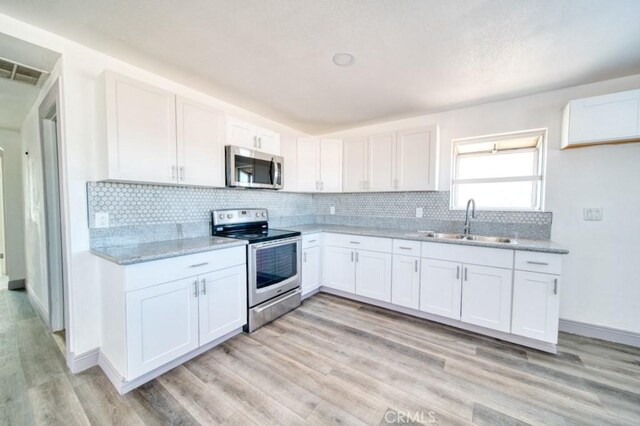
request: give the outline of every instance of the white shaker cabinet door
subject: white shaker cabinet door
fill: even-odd
[[[326,246],[324,250],[323,263],[323,285],[327,287],[351,293],[355,293],[355,250],[345,248],[330,246]]]
[[[198,330],[198,289],[197,276],[126,293],[126,315],[128,366],[127,379],[130,380],[161,366],[199,347]]]
[[[320,246],[315,246],[303,249],[302,256],[302,287],[303,295],[308,293],[316,289],[320,286],[321,272],[321,250]]]
[[[370,136],[368,140],[369,145],[367,167],[368,168],[367,189],[373,191],[390,191],[395,190],[397,184],[395,170],[396,132],[388,133]]]
[[[276,155],[281,155],[281,138],[279,133],[267,129],[261,128],[257,128],[257,132],[256,134],[257,138],[258,150],[271,154]]]
[[[423,258],[421,262],[420,293],[420,310],[445,317],[460,320],[461,312],[460,308],[462,287],[461,275],[463,271],[462,264],[455,262]]]
[[[297,145],[297,190],[301,192],[316,192],[320,191],[320,144],[319,139],[307,138],[298,138]]]
[[[221,337],[245,325],[247,321],[247,300],[246,265],[241,265],[205,274],[199,277],[199,303],[200,345],[203,345]]]
[[[470,265],[463,265],[462,313],[461,320],[468,323],[504,332],[510,332],[511,318],[512,270],[490,267]]]
[[[368,142],[366,137],[359,137],[361,138],[345,139],[343,147],[343,192],[359,192],[367,189],[367,173],[366,168],[368,149]]]
[[[231,117],[227,117],[226,124],[226,144],[231,145],[238,146],[250,149],[258,149],[257,129],[256,126]]]
[[[342,140],[338,139],[322,139],[320,143],[320,190],[323,192],[342,192],[342,176],[343,168],[342,164],[343,144]]]
[[[512,333],[523,336],[552,343],[557,344],[559,316],[559,296],[558,292],[559,276],[532,272],[516,271],[514,276]]]
[[[400,255],[393,255],[392,276],[392,282],[391,301],[393,304],[415,309],[419,309],[420,279],[420,257]]]
[[[397,190],[406,191],[437,190],[438,170],[438,155],[437,134],[435,126],[407,130],[398,131],[396,149],[396,162]]]
[[[356,294],[367,297],[387,302],[391,302],[392,257],[389,253],[372,252],[359,249],[356,253]]]

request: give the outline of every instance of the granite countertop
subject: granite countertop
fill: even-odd
[[[462,240],[439,239],[426,236],[422,233],[415,231],[404,230],[389,228],[376,228],[338,225],[316,224],[305,225],[286,227],[286,229],[300,232],[304,235],[313,233],[326,232],[366,236],[392,238],[449,244],[476,246],[505,249],[560,254],[569,254],[568,250],[548,240],[535,240],[516,238],[510,238],[516,241],[516,244],[497,243]]]
[[[114,263],[121,265],[127,265],[191,254],[246,245],[248,242],[243,240],[219,237],[202,237],[198,238],[181,239],[129,245],[95,248],[90,249],[92,253]]]

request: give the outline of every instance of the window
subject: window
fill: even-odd
[[[545,149],[546,129],[459,140],[453,140],[453,158],[451,196],[451,209],[464,209],[469,199],[474,198],[478,209],[489,210],[506,210],[539,211],[543,210],[543,164]]]

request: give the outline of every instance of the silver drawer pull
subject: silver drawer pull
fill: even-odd
[[[556,277],[554,280],[554,295],[557,295],[558,280]]]
[[[198,282],[197,280],[193,282],[194,294],[193,292],[194,297],[196,297],[197,299],[199,291],[198,290]]]
[[[208,262],[205,262],[201,263],[188,266],[191,268],[199,267],[208,265],[210,263]]]
[[[399,246],[400,249],[407,250],[412,250],[412,248],[410,247]]]
[[[529,261],[527,261],[528,264],[544,266],[548,266],[549,264],[545,262]]]
[[[456,279],[459,279],[460,277],[460,266],[457,266],[456,269]]]
[[[351,241],[348,243],[353,244],[360,244],[360,242],[355,241]]]

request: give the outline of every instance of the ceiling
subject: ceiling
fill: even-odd
[[[0,5],[1,12],[131,62],[303,131],[315,134],[386,120],[434,112],[558,88],[640,73],[640,1],[636,0],[278,0],[195,0],[180,2],[172,0],[3,0]],[[344,51],[355,54],[354,66],[342,68],[333,64],[332,55]]]
[[[20,130],[27,115],[39,95],[40,88],[20,82],[0,78],[0,129]],[[16,38],[0,33],[0,57],[43,71],[50,72],[54,67],[60,56],[59,54]]]

